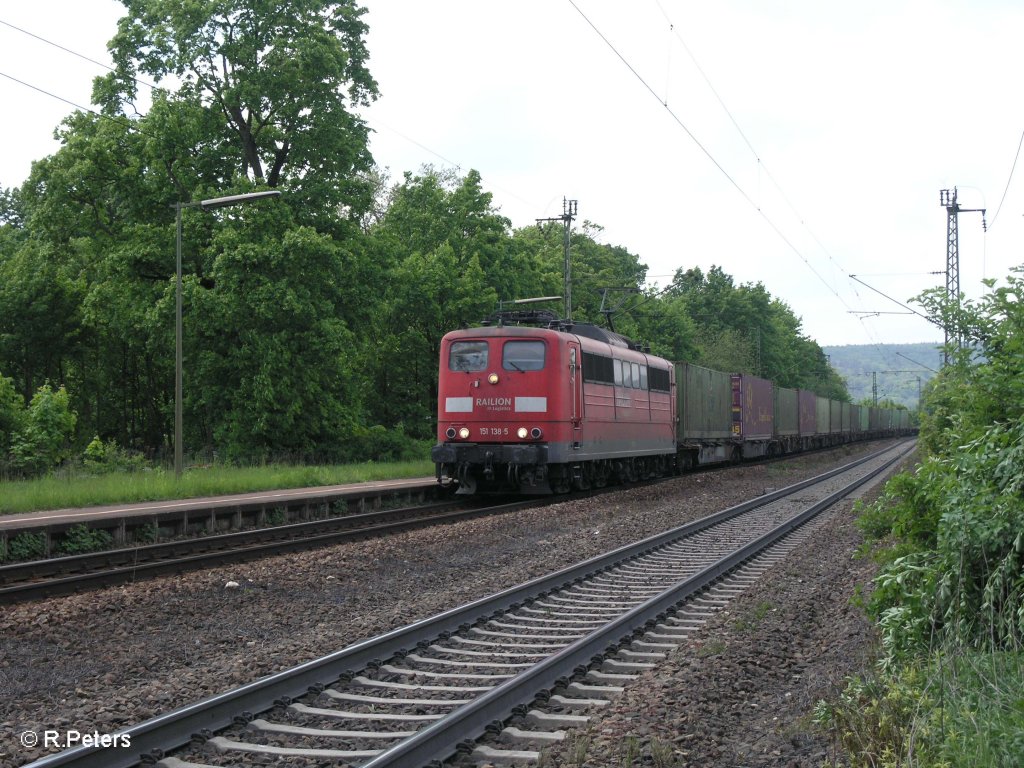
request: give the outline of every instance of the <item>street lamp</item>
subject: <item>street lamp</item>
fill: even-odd
[[[252,202],[262,199],[281,196],[279,189],[214,198],[190,203],[177,202],[173,206],[176,210],[176,261],[175,356],[175,404],[174,427],[174,464],[176,480],[180,480],[183,470],[183,452],[182,435],[183,429],[182,404],[183,400],[182,391],[182,248],[182,209],[187,208],[198,208],[204,211]]]

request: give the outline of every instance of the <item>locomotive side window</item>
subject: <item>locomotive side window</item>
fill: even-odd
[[[646,365],[642,365],[638,367],[640,372],[639,381],[639,385],[640,389],[644,390],[648,390],[648,369]]]
[[[452,343],[449,352],[449,370],[458,371],[472,372],[485,370],[488,362],[488,345],[486,341],[457,341]]]
[[[604,384],[613,384],[615,380],[614,370],[616,362],[612,358],[588,352],[583,352],[583,375],[585,381]]]
[[[545,344],[541,341],[507,341],[503,348],[503,366],[504,370],[527,371],[543,370],[545,361]]]
[[[632,371],[631,382],[633,388],[645,388],[645,382],[641,378],[641,366],[637,363],[632,363],[630,366]]]
[[[649,378],[650,390],[655,391],[670,392],[670,379],[668,370],[654,368],[650,368],[649,373]]]

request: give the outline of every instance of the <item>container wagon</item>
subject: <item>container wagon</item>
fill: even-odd
[[[681,469],[703,464],[732,460],[734,446],[732,442],[732,390],[730,374],[685,362],[675,364],[678,425],[677,429],[678,459]]]
[[[774,387],[772,381],[745,374],[733,374],[731,378],[732,394],[732,437],[740,442],[741,458],[746,459],[760,457],[768,455],[774,432]]]

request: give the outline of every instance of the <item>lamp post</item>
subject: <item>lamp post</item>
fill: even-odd
[[[281,196],[280,190],[272,190],[207,199],[198,202],[184,203],[180,202],[173,205],[176,211],[176,288],[175,311],[175,403],[174,426],[174,467],[176,480],[180,480],[183,470],[183,454],[182,363],[183,359],[182,342],[182,212],[183,208],[198,208],[204,211],[230,206],[244,204],[262,199]]]

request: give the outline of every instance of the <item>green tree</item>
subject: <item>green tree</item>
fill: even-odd
[[[24,400],[17,392],[11,379],[0,374],[0,470],[4,470],[9,466],[11,459],[10,453],[14,437],[19,434],[23,426],[25,418],[25,405]]]
[[[507,291],[516,292],[509,275],[515,273],[507,222],[493,207],[491,194],[482,191],[479,174],[471,170],[463,179],[450,172],[440,172],[428,167],[418,176],[407,173],[403,183],[394,188],[391,205],[380,223],[371,229],[374,251],[380,254],[389,276],[372,328],[366,329],[370,343],[367,362],[372,372],[371,412],[373,421],[388,426],[402,425],[413,437],[428,437],[432,432],[436,409],[438,360],[442,335],[465,324],[478,322],[495,309],[498,295],[494,280]]]
[[[0,364],[27,396],[42,379],[67,383],[82,431],[155,456],[170,446],[173,396],[175,203],[276,185],[287,192],[275,218],[233,212],[215,216],[183,211],[187,397],[189,444],[210,449],[217,435],[229,442],[231,455],[306,454],[312,441],[328,450],[347,434],[338,425],[361,417],[361,385],[350,381],[363,353],[357,322],[369,323],[355,296],[365,297],[364,281],[382,282],[379,271],[370,269],[359,227],[372,192],[366,125],[350,111],[376,97],[376,86],[366,69],[363,10],[353,3],[310,0],[173,3],[162,0],[124,0],[127,12],[111,45],[117,71],[96,81],[94,94],[104,116],[75,112],[60,127],[61,150],[35,164],[29,181],[0,199],[0,270],[8,270],[0,287]],[[240,363],[246,356],[224,343],[248,333],[243,349],[259,374],[249,382],[223,375],[223,367],[203,361],[210,348]],[[280,290],[263,287],[248,298],[237,294],[239,270],[265,268]],[[175,91],[154,89],[150,110],[140,117],[130,109],[142,79],[174,85]],[[295,437],[268,438],[289,409],[303,408],[309,422],[295,426]],[[232,243],[231,235],[244,222],[267,230]],[[324,370],[307,384],[296,381],[297,371]],[[275,260],[291,258],[295,274],[284,274]],[[307,300],[319,315],[316,325],[306,321]],[[338,394],[327,393],[323,378],[334,378]],[[245,306],[261,321],[246,327]],[[260,375],[275,382],[271,388],[254,384]],[[255,301],[282,302],[284,307],[256,306]],[[249,397],[223,391],[232,383]]]
[[[28,398],[44,380],[61,380],[75,348],[80,324],[79,313],[83,286],[68,276],[53,248],[31,242],[22,245],[7,258],[0,257],[0,360],[15,380],[22,395]]]
[[[1019,299],[1024,287],[1023,270],[1017,270],[1003,287],[993,289],[977,302],[951,301],[939,291],[923,294],[918,300],[932,316],[960,330],[965,344],[948,348],[950,360],[930,386],[922,414],[922,436],[927,456],[916,474],[903,476],[891,485],[877,512],[904,541],[903,556],[891,563],[881,575],[874,604],[880,616],[889,650],[895,655],[914,653],[941,644],[1019,649],[1024,637],[1024,496],[1024,383],[1020,374],[1024,367],[1024,314]]]
[[[697,329],[692,319],[685,299],[678,296],[666,296],[661,290],[649,292],[626,309],[637,321],[640,326],[639,337],[650,341],[652,352],[673,361],[697,361],[699,354],[697,343]]]
[[[212,245],[216,253],[206,282],[191,280],[188,287],[190,322],[194,329],[189,335],[189,378],[194,384],[185,391],[191,443],[218,449],[229,457],[247,459],[340,460],[358,424],[364,421],[361,390],[355,368],[354,337],[343,320],[345,305],[358,301],[346,276],[347,254],[331,238],[307,228],[285,227],[278,237],[271,236],[274,226],[226,226],[219,231]],[[249,210],[247,220],[273,218],[273,210]]]
[[[122,0],[127,10],[109,46],[117,69],[95,83],[94,98],[108,114],[119,114],[125,104],[136,101],[139,77],[150,77],[159,84],[172,77],[179,82],[174,99],[204,111],[221,126],[218,132],[206,136],[206,152],[235,159],[222,178],[204,178],[207,185],[228,186],[239,176],[259,185],[287,187],[296,208],[312,221],[336,216],[343,207],[358,216],[369,207],[372,187],[360,176],[371,168],[366,125],[351,109],[377,97],[377,87],[367,68],[365,10],[349,0],[234,0],[183,4],[174,0]],[[185,197],[194,190],[184,184],[178,192]]]
[[[70,409],[68,392],[62,387],[55,391],[49,384],[44,384],[34,395],[21,426],[14,434],[11,443],[12,466],[29,474],[36,474],[47,471],[56,466],[71,454],[71,443],[76,421],[76,414]]]

